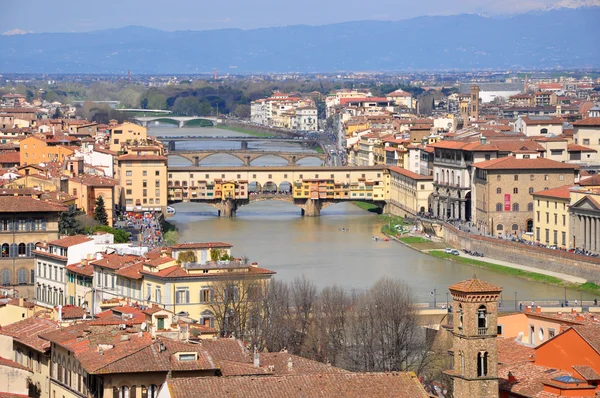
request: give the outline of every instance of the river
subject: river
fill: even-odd
[[[382,222],[378,215],[364,211],[351,203],[341,203],[324,209],[318,218],[302,217],[299,208],[285,202],[269,201],[252,203],[239,209],[235,218],[227,219],[218,217],[216,210],[207,205],[192,203],[182,203],[174,206],[177,211],[174,217],[169,220],[178,227],[181,242],[210,241],[224,241],[233,245],[233,254],[238,257],[247,256],[261,266],[277,272],[277,279],[287,281],[304,275],[320,288],[330,285],[338,285],[350,290],[367,288],[383,276],[402,279],[412,287],[419,302],[432,302],[435,288],[437,303],[445,302],[448,285],[475,275],[503,288],[504,309],[514,309],[515,291],[519,301],[564,300],[565,289],[524,280],[474,267],[431,257],[395,242],[372,241],[372,235],[379,235]],[[226,130],[209,128],[191,128],[177,129],[165,128],[175,135],[186,133],[197,135],[200,131],[209,135],[225,135]],[[581,300],[581,293],[574,291],[567,291],[568,301]],[[151,127],[150,135],[166,135],[164,130]],[[297,144],[284,144],[286,152],[293,149],[287,145],[303,150]],[[215,155],[210,162],[219,163]],[[583,299],[594,299],[584,293]],[[350,232],[342,232],[340,228],[347,228]]]

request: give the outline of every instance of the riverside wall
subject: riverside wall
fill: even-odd
[[[485,257],[480,261],[488,261],[486,257],[492,258],[542,269],[580,277],[600,285],[600,258],[588,257],[562,251],[530,246],[522,243],[469,234],[458,229],[448,224],[443,224],[442,235],[448,244],[460,250],[465,249],[484,253]]]

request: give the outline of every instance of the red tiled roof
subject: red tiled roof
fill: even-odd
[[[93,266],[88,263],[87,264],[77,263],[76,264],[72,264],[68,265],[65,267],[67,270],[72,272],[76,274],[87,276],[93,276]]]
[[[510,393],[525,397],[543,397],[544,383],[545,382],[560,376],[571,376],[570,373],[537,365],[530,362],[523,362],[514,364],[509,363],[498,365],[498,376],[500,377],[499,386],[500,390],[509,391]],[[513,382],[509,382],[509,371],[516,380]],[[549,395],[548,397],[558,397],[555,395]]]
[[[591,148],[576,144],[569,144],[568,147],[568,152],[597,152],[597,150]]]
[[[564,169],[569,169],[573,170],[577,169],[577,166],[552,160],[543,158],[523,159],[518,159],[512,156],[498,158],[473,164],[474,167],[487,170],[516,170],[523,169],[527,170]]]
[[[234,398],[240,398],[301,397],[305,398],[322,397],[337,397],[354,398],[377,397],[414,398],[429,397],[416,376],[407,372],[388,373],[326,373],[308,374],[293,376],[251,376],[175,378],[168,382],[168,388],[173,398],[198,398],[198,391],[209,391],[214,396],[226,396]]]
[[[10,196],[0,196],[0,213],[12,213],[35,212],[62,212],[68,209],[67,207],[55,202],[45,201],[23,196],[18,197]]]
[[[70,180],[79,183],[83,184],[87,186],[92,186],[96,187],[101,186],[114,186],[118,185],[118,180],[111,178],[92,175],[82,175],[75,177],[71,177]]]
[[[96,260],[90,262],[91,265],[116,270],[128,265],[130,265],[143,260],[143,257],[135,255],[128,255],[130,254],[122,255],[118,254],[104,254],[102,259]]]
[[[143,264],[144,263],[140,262],[139,263],[123,267],[124,268],[118,269],[115,273],[115,274],[121,276],[131,279],[143,279],[143,275],[139,272],[143,269]]]
[[[406,169],[396,166],[392,166],[388,169],[394,172],[398,173],[412,179],[417,180],[433,180],[433,176],[429,176],[418,174]]]
[[[174,265],[156,272],[140,271],[142,275],[146,275],[167,278],[216,278],[237,276],[258,275],[273,275],[277,272],[258,267],[248,266],[246,271],[239,271],[235,270],[231,272],[219,273],[198,273],[188,274],[180,265]]]
[[[585,179],[580,180],[577,184],[577,185],[582,186],[600,186],[600,174],[595,174],[590,177]]]
[[[513,339],[508,339],[497,337],[498,357],[498,362],[502,364],[513,364],[525,362],[533,362],[535,358],[535,350],[533,347],[527,346],[517,342]]]
[[[12,360],[1,357],[0,358],[0,366],[10,367],[13,368],[23,370],[30,371],[27,367],[20,364]]]
[[[585,365],[574,365],[573,368],[577,373],[587,381],[596,381],[600,380],[600,376],[594,369],[589,366]]]
[[[87,313],[83,308],[72,305],[67,305],[62,307],[62,319],[82,319],[85,313],[86,315]]]
[[[8,392],[0,392],[0,398],[28,398],[28,395],[12,393]]]
[[[13,152],[0,152],[0,163],[13,163],[20,164],[20,153],[15,151]]]
[[[468,293],[483,292],[501,292],[502,288],[496,286],[488,282],[478,279],[474,277],[474,278],[459,282],[448,287],[450,291],[455,291]]]
[[[41,334],[57,330],[58,326],[57,323],[43,318],[30,317],[18,322],[13,323],[2,327],[1,333],[5,335],[12,336],[14,340],[31,348],[37,351],[44,352],[51,347],[49,342],[38,337]]]
[[[93,239],[88,237],[85,235],[76,235],[72,236],[68,236],[54,241],[48,242],[48,245],[52,245],[65,248],[88,242],[93,241]]]
[[[570,191],[571,185],[566,185],[559,187],[545,190],[532,193],[532,195],[537,196],[541,196],[550,198],[565,199],[570,199]]]
[[[574,126],[600,126],[600,117],[596,117],[594,118],[586,118],[584,119],[573,123]]]
[[[527,117],[521,117],[521,118],[526,124],[533,125],[539,125],[562,124],[562,119],[561,119],[557,117],[551,117],[540,119],[534,119]]]

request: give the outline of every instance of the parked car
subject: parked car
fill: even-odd
[[[445,248],[444,251],[447,254],[452,254],[452,251],[455,249],[449,248]]]
[[[459,251],[455,249],[452,249],[450,253],[450,254],[458,256],[459,255],[460,255]]]

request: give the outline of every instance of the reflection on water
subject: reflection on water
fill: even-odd
[[[181,241],[224,241],[234,245],[233,254],[240,257],[247,256],[264,267],[277,271],[277,279],[289,281],[303,274],[320,287],[336,284],[348,289],[365,289],[384,276],[403,279],[412,286],[421,302],[432,301],[431,292],[436,289],[438,302],[445,302],[447,286],[455,282],[472,277],[475,272],[479,277],[504,288],[503,298],[507,306],[517,292],[519,300],[564,299],[564,289],[522,280],[504,275],[431,257],[394,242],[373,242],[372,235],[380,235],[381,222],[378,215],[366,212],[350,203],[338,204],[324,209],[320,218],[301,217],[300,209],[288,203],[273,201],[253,203],[239,209],[235,219],[218,218],[216,210],[207,205],[191,203],[176,204],[177,213],[172,220],[179,228]],[[571,300],[581,298],[578,292],[568,292]],[[342,232],[340,228],[347,228],[350,232]]]

